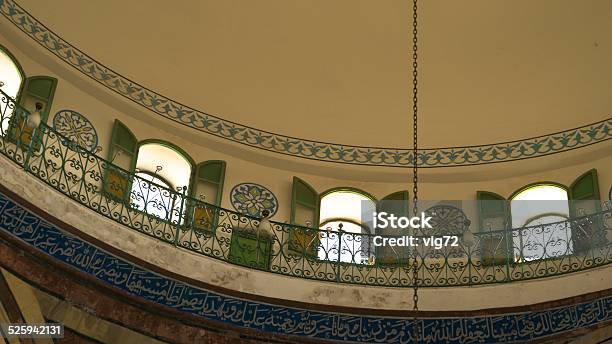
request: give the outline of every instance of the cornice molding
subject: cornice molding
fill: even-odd
[[[12,0],[0,0],[0,11],[7,20],[48,51],[84,75],[117,94],[162,117],[198,131],[240,144],[270,152],[311,160],[344,164],[370,166],[405,167],[412,165],[413,158],[411,150],[405,148],[354,146],[296,138],[259,129],[233,122],[195,109],[164,96],[112,70],[61,38]],[[598,122],[560,132],[514,141],[472,146],[423,149],[419,151],[418,161],[421,167],[428,168],[477,165],[520,160],[559,153],[599,143],[611,139],[612,117]]]

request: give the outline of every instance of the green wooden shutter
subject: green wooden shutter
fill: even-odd
[[[194,198],[198,200],[193,208],[193,223],[195,228],[206,230],[211,230],[215,228],[218,221],[218,208],[207,206],[210,204],[220,206],[222,196],[225,173],[226,165],[225,161],[217,160],[201,162],[197,167],[195,173],[195,178],[192,178],[193,184],[191,189]]]
[[[316,257],[319,243],[319,231],[314,230],[310,230],[303,228],[309,222],[311,228],[318,228],[319,224],[319,195],[309,184],[297,177],[293,177],[291,211],[290,222],[303,227],[296,227],[291,230],[289,236],[289,250],[299,256]]]
[[[395,192],[382,198],[377,204],[377,212],[386,212],[399,217],[402,216],[409,216],[409,191],[401,191]],[[381,265],[396,265],[406,263],[410,256],[410,249],[406,246],[402,247],[398,246],[381,246],[375,247],[376,264]],[[403,229],[384,228],[386,229],[376,229],[376,235],[391,236],[396,236],[407,235],[407,231]]]
[[[310,222],[312,227],[318,227],[319,211],[319,195],[309,184],[297,177],[293,177],[293,179],[291,213],[291,223],[305,226],[307,221]]]
[[[217,160],[201,162],[197,167],[195,177],[193,183],[192,190],[194,197],[200,199],[203,197],[205,202],[219,206],[221,202],[226,165],[225,161]]]
[[[381,202],[388,201],[403,201],[408,202],[409,200],[409,192],[405,190],[401,191],[395,192],[386,196],[380,200],[379,204],[379,206]],[[406,202],[406,207],[396,208],[394,214],[399,215],[397,211],[401,212],[402,216],[404,216],[408,215],[408,205]]]
[[[483,266],[498,265],[507,264],[510,260],[513,246],[512,238],[509,231],[511,227],[511,220],[509,202],[503,197],[495,193],[486,191],[477,191],[478,209],[479,213],[481,261]]]
[[[49,76],[34,76],[26,79],[19,99],[20,105],[31,113],[36,112],[36,105],[39,104],[43,107],[40,109],[41,123],[47,123],[57,85],[57,79]],[[31,140],[34,129],[25,126],[24,119],[19,118],[14,131],[14,140],[21,143],[22,147],[28,147]],[[40,144],[40,140],[41,134],[39,129],[34,134],[34,143],[35,141],[34,151],[38,151]]]
[[[128,127],[118,120],[115,120],[113,127],[108,159],[111,164],[106,170],[104,182],[104,193],[111,198],[117,201],[124,202],[129,202],[129,196],[131,185],[131,175],[134,169],[138,146],[138,142],[134,134],[130,131]]]
[[[570,186],[571,195],[569,196],[573,199],[584,199],[599,200],[600,198],[598,183],[597,169],[591,169],[576,179]]]
[[[596,213],[601,211],[600,196],[597,173],[596,169],[592,169],[578,177],[570,186],[568,192],[570,203],[570,216],[574,218]],[[572,224],[572,237],[574,252],[578,252],[585,251],[593,247],[596,247],[607,242],[605,232],[601,221],[592,221],[586,220],[578,220]]]

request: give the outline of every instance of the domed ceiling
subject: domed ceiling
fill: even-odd
[[[18,0],[19,4],[61,37],[113,70],[163,95],[202,111],[242,124],[294,137],[354,145],[397,147],[411,147],[411,47],[412,3],[408,0],[301,0],[132,1],[114,0],[99,2],[59,0],[54,1]],[[525,138],[567,129],[608,118],[612,110],[612,20],[612,2],[604,0],[574,1],[565,0],[515,1],[470,0],[454,1],[420,1],[420,140],[423,148],[484,144]]]

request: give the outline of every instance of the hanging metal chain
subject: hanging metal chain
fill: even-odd
[[[418,44],[418,31],[417,0],[413,0],[413,54],[412,59],[413,73],[413,215],[418,218]],[[418,303],[419,299],[418,294],[418,272],[419,268],[418,257],[416,246],[413,250],[412,280],[413,290],[413,338],[415,343],[419,342],[418,310]],[[417,234],[416,228],[413,232]]]

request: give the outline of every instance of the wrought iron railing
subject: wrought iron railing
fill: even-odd
[[[84,206],[133,230],[186,250],[231,263],[289,276],[333,282],[400,287],[411,286],[409,265],[412,256],[407,249],[377,249],[373,244],[375,239],[373,234],[343,232],[337,229],[319,229],[262,220],[212,205],[186,195],[185,190],[177,191],[152,182],[136,173],[122,169],[97,155],[97,151],[91,151],[79,146],[44,123],[32,130],[27,125],[29,113],[4,93],[0,93],[0,118],[2,125],[0,148],[2,154],[51,187]],[[419,283],[423,286],[455,286],[505,282],[553,276],[605,265],[612,262],[611,227],[612,210],[606,210],[560,222],[515,229],[478,232],[470,239],[452,228],[438,230],[435,235],[459,235],[457,246],[417,248],[419,263]],[[120,176],[113,182],[108,175]],[[558,233],[577,233],[565,237]]]

